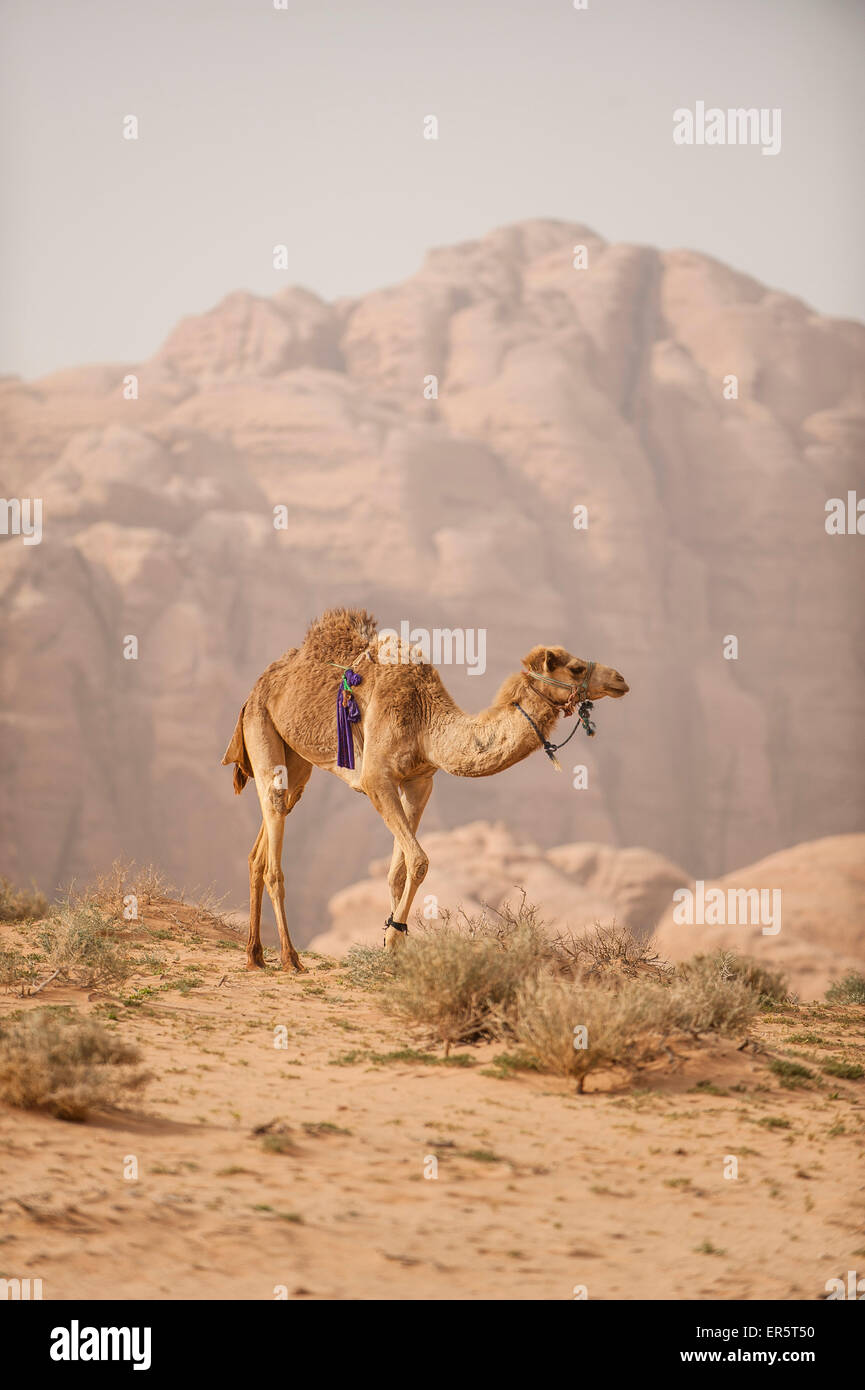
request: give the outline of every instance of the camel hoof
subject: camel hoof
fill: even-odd
[[[308,973],[307,969],[300,960],[299,957],[296,956],[282,961],[282,969],[288,971],[292,971],[297,974]]]
[[[263,957],[259,958],[255,957],[247,956],[246,961],[246,970],[265,969],[265,963]]]
[[[384,949],[388,951],[397,951],[404,947],[406,939],[406,933],[400,931],[392,927],[388,927],[385,932],[384,943]]]

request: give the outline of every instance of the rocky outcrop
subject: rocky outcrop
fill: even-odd
[[[428,833],[483,817],[543,846],[583,841],[615,848],[639,843],[706,877],[802,840],[845,833],[862,825],[863,791],[856,758],[862,698],[861,538],[825,534],[824,501],[861,484],[865,328],[828,318],[699,254],[610,245],[581,225],[541,221],[500,229],[477,241],[436,251],[406,283],[331,305],[298,288],[266,298],[234,293],[209,313],[183,320],[149,362],[69,369],[36,382],[0,381],[3,495],[42,498],[45,535],[37,547],[7,536],[1,546],[3,739],[0,817],[8,873],[48,888],[103,867],[116,853],[159,862],[180,887],[214,883],[241,903],[257,812],[252,788],[236,803],[220,759],[242,701],[260,671],[329,603],[367,605],[385,626],[485,628],[487,672],[442,671],[459,702],[479,709],[534,643],[549,640],[617,667],[632,685],[627,701],[598,709],[599,738],[569,744],[565,777],[555,778],[541,756],[488,781],[440,779],[423,827]],[[355,881],[389,839],[371,809],[332,779],[315,776],[287,830],[286,879],[299,941],[321,930],[332,890]],[[576,243],[588,247],[588,269],[573,269]],[[738,636],[738,660],[723,659],[726,635]],[[573,529],[574,506],[587,507],[588,529]],[[139,640],[138,660],[123,659],[127,635]],[[723,381],[738,376],[738,399],[724,399]],[[588,768],[588,787],[574,788],[575,765]]]

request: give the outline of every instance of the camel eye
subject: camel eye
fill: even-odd
[[[585,663],[578,661],[569,662],[568,670],[576,675],[580,675],[584,673],[586,669]]]

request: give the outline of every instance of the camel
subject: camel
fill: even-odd
[[[384,947],[393,950],[404,942],[411,905],[430,864],[416,836],[438,770],[460,777],[485,777],[502,772],[544,746],[553,755],[549,737],[560,715],[573,713],[578,701],[623,697],[630,688],[616,669],[579,659],[560,646],[536,645],[523,660],[523,669],[505,679],[490,707],[474,715],[463,712],[450,697],[435,667],[415,660],[416,653],[400,648],[398,661],[378,640],[376,620],[364,610],[330,609],[312,623],[300,647],[290,649],[263,672],[242,708],[222,764],[234,766],[234,789],[237,794],[254,778],[263,821],[249,858],[250,916],[246,956],[248,969],[264,967],[260,928],[263,888],[267,888],[279,930],[282,968],[305,971],[291,940],[285,912],[282,854],[285,817],[297,806],[314,767],[329,771],[370,800],[395,841],[388,876],[391,910],[385,925]],[[354,769],[338,765],[336,701],[346,667],[362,678],[352,691],[361,716],[354,726]]]

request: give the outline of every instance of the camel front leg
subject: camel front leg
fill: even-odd
[[[400,789],[400,799],[412,832],[416,836],[419,825],[433,788],[433,775],[405,782]],[[406,882],[405,858],[399,842],[395,837],[391,862],[388,875],[388,883],[391,901],[391,916],[399,922],[407,919],[399,917],[398,911]]]
[[[429,861],[414,835],[413,829],[405,810],[396,784],[388,779],[365,780],[364,788],[370,800],[391,832],[403,855],[405,880],[399,899],[391,915],[394,922],[405,924],[415,895],[428,870]],[[394,949],[403,942],[405,932],[389,926],[385,936],[385,948]]]

